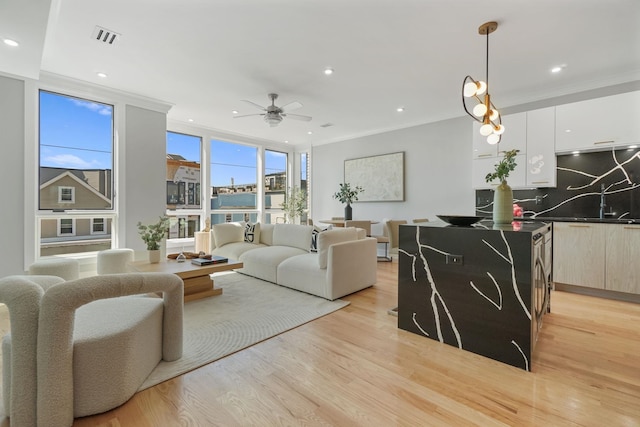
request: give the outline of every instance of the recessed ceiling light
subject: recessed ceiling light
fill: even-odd
[[[314,133],[311,131],[306,132],[310,135]]]
[[[97,72],[99,73],[96,73],[98,77],[102,78],[106,78],[107,76],[108,75],[102,72]]]
[[[570,133],[571,131],[571,129],[566,129],[565,131],[566,133]]]
[[[283,141],[288,144],[290,142],[287,140]]]
[[[192,122],[195,120],[191,118],[190,119],[189,117],[188,122]]]
[[[551,69],[551,72],[554,73],[560,73],[558,72],[562,71],[562,67],[555,67]]]
[[[402,112],[404,111],[404,107],[399,107],[395,110],[398,112]]]
[[[580,153],[580,151],[572,151],[572,153],[574,156],[578,156]]]
[[[238,114],[238,111],[237,110],[233,110],[232,113],[233,114]]]
[[[330,67],[326,67],[328,68],[325,68],[324,73],[326,75],[330,75],[334,73],[334,69]]]
[[[4,43],[9,46],[14,47],[20,46],[19,45],[19,43],[17,41],[10,39],[3,39]]]

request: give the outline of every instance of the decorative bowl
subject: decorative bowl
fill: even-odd
[[[483,217],[477,216],[470,216],[448,215],[435,215],[440,219],[452,225],[459,226],[470,226],[483,219]]]

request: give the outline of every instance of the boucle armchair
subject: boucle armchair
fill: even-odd
[[[132,396],[161,359],[168,361],[178,360],[182,355],[183,313],[183,282],[178,276],[166,273],[125,273],[90,277],[62,283],[48,289],[41,299],[38,334],[37,375],[37,418],[39,427],[71,426],[74,418],[104,412],[124,403]],[[162,291],[163,298],[141,295]]]
[[[36,425],[37,397],[36,371],[37,339],[40,302],[45,290],[49,287],[65,281],[59,277],[30,275],[32,276],[9,276],[0,280],[0,301],[6,305],[9,311],[11,330],[2,340],[3,378],[3,398],[6,415],[10,417],[12,427],[30,427]]]

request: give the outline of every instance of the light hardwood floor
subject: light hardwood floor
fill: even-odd
[[[552,314],[546,317],[530,373],[396,328],[398,320],[386,313],[397,301],[397,267],[395,263],[378,263],[378,285],[348,297],[350,306],[177,378],[139,393],[123,406],[104,414],[77,420],[73,426],[273,426],[393,426],[468,425],[491,426],[640,426],[640,305],[560,292],[552,294]]]

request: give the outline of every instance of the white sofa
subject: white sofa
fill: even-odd
[[[317,251],[311,251],[313,230],[312,226],[289,224],[249,224],[250,229],[245,239],[246,223],[221,223],[213,226],[211,232],[211,253],[233,259],[242,261],[244,265],[238,272],[331,300],[336,299],[371,286],[376,283],[377,255],[375,238],[366,237],[364,230],[353,228],[344,228],[323,231],[317,234]]]

